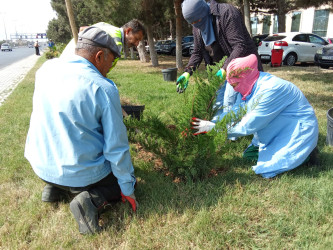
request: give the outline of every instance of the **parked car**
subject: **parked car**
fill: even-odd
[[[184,38],[183,36],[182,43],[182,55],[185,56],[190,56],[190,48],[191,46],[194,42],[194,37],[192,36],[185,36]]]
[[[160,40],[156,42],[154,46],[155,46],[155,51],[158,53],[160,53],[160,48],[161,44],[166,40]],[[146,45],[145,48],[148,53],[149,51],[149,45]]]
[[[160,46],[160,52],[165,54],[169,54],[175,56],[176,54],[176,42],[173,40],[166,40],[162,42]]]
[[[257,35],[252,37],[253,40],[256,46],[257,47],[258,47],[261,41],[266,38],[269,34],[264,34],[260,35]]]
[[[317,51],[324,46],[328,44],[324,39],[316,35],[311,33],[290,32],[288,33],[279,33],[268,36],[263,41],[259,43],[258,52],[262,62],[271,62],[271,49],[276,48],[283,49],[283,62],[285,65],[292,66],[297,62],[314,62],[314,56]]]
[[[333,44],[333,38],[327,38],[327,42],[330,44]]]
[[[167,40],[162,40],[158,41],[154,46],[155,46],[155,49],[157,53],[161,53],[161,45]]]
[[[1,46],[1,51],[7,51],[5,50],[12,51],[12,48],[10,44],[8,43],[3,43]]]
[[[316,53],[314,59],[315,64],[321,67],[321,68],[328,69],[329,67],[333,67],[333,44],[329,44],[319,49]]]
[[[28,48],[33,48],[34,47],[32,43],[29,43],[28,46]]]

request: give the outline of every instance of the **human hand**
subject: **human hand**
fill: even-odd
[[[134,194],[134,193],[128,196],[125,196],[121,191],[122,202],[125,203],[126,201],[126,200],[131,204],[132,208],[133,211],[136,212],[136,208],[138,207],[138,202],[137,204],[136,198]]]
[[[216,76],[220,78],[221,81],[224,81],[226,78],[226,72],[222,67],[216,74]]]
[[[176,84],[177,86],[177,92],[179,93],[183,93],[186,89],[187,88],[190,75],[188,72],[184,72],[177,80]]]
[[[191,129],[198,130],[193,134],[196,135],[206,133],[210,131],[215,127],[215,123],[206,120],[202,120],[198,118],[193,117],[192,120],[194,121],[190,123],[194,126],[192,126]]]

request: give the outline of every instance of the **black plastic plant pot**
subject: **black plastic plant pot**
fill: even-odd
[[[138,119],[136,120],[140,120],[140,118],[145,108],[145,105],[134,106],[126,105],[125,106],[121,106],[126,113],[133,118]]]
[[[177,68],[170,68],[166,69],[163,69],[162,72],[164,80],[165,81],[176,81],[177,77]]]

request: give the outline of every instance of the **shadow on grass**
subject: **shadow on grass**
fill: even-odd
[[[231,190],[237,190],[250,185],[260,186],[261,189],[266,186],[268,187],[276,181],[280,181],[281,175],[290,179],[298,178],[307,179],[319,178],[326,172],[332,171],[333,153],[320,152],[318,156],[319,162],[314,165],[306,164],[300,166],[295,169],[279,175],[271,179],[265,179],[253,172],[251,166],[256,163],[244,160],[240,157],[233,156],[229,159],[223,159],[219,168],[221,172],[216,176],[212,176],[196,182],[184,182],[174,183],[170,176],[166,176],[161,172],[154,171],[151,163],[146,163],[145,167],[136,168],[136,175],[139,179],[136,193],[140,206],[136,217],[142,219],[148,218],[152,215],[163,216],[169,213],[174,214],[182,214],[191,211],[209,210],[218,205],[225,195],[230,195]],[[326,136],[320,134],[320,141],[323,142]],[[319,152],[325,146],[322,142],[319,148]],[[118,228],[121,228],[121,221],[118,221]]]

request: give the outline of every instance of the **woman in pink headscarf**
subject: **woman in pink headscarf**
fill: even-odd
[[[227,79],[234,89],[242,95],[242,106],[246,105],[248,110],[246,114],[238,124],[228,130],[228,137],[239,137],[253,134],[259,142],[257,164],[252,167],[256,174],[259,174],[266,178],[271,178],[281,173],[295,168],[309,159],[309,157],[311,161],[314,154],[318,139],[318,123],[313,109],[301,91],[292,83],[265,72],[259,72],[257,69],[257,58],[254,54],[246,57],[233,59],[227,67]],[[215,123],[194,118],[193,129],[197,130],[195,134],[205,133],[214,128]],[[235,105],[232,109],[236,110],[239,105]],[[222,119],[225,114],[223,114],[218,118]],[[256,151],[254,147],[252,151]]]

